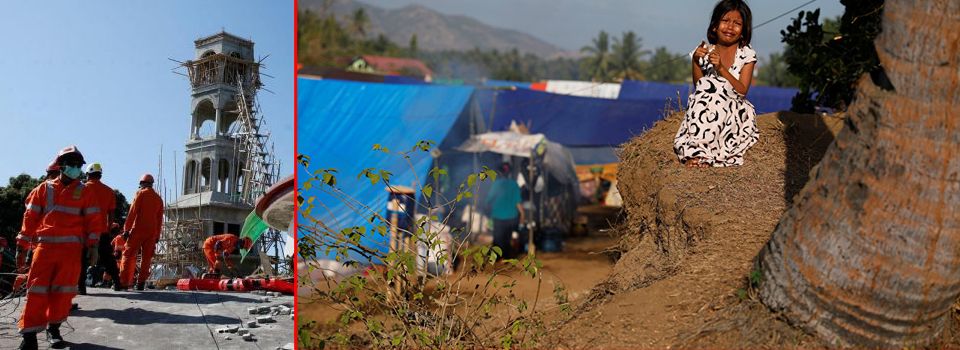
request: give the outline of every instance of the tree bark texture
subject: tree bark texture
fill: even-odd
[[[878,54],[894,90],[882,89],[868,75],[862,79],[844,127],[792,205],[782,217],[769,242],[759,253],[759,266],[764,276],[759,288],[762,302],[794,323],[814,333],[830,346],[902,348],[927,345],[943,331],[952,303],[960,293],[960,105],[960,0],[887,0],[884,9],[883,32],[877,41]]]

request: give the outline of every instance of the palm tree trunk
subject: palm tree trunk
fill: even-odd
[[[794,323],[814,333],[830,346],[856,346],[898,348],[927,345],[944,330],[952,303],[960,293],[960,112],[960,1],[888,0],[884,9],[883,32],[877,41],[878,54],[894,90],[879,88],[868,75],[863,78],[844,127],[793,204],[782,217],[769,242],[759,253],[759,266],[764,276],[759,288],[762,302]]]

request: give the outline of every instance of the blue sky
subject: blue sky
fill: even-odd
[[[258,96],[279,159],[283,160],[281,178],[294,171],[294,2],[237,0],[233,1],[155,1],[134,3],[125,1],[81,1],[7,2],[0,13],[0,115],[0,150],[0,186],[6,186],[10,177],[25,173],[38,177],[60,148],[76,144],[89,162],[100,162],[104,169],[104,182],[119,190],[131,201],[141,174],[147,172],[157,175],[161,148],[167,200],[173,201],[180,191],[174,188],[174,170],[182,183],[183,150],[190,128],[191,89],[187,78],[170,72],[179,65],[168,58],[184,61],[194,58],[194,40],[223,31],[255,41],[255,56],[266,57],[263,72],[273,77],[264,77],[265,88],[273,92],[261,91]]]
[[[711,12],[717,0],[690,0],[674,1],[652,0],[493,0],[478,1],[456,0],[356,0],[364,3],[387,9],[394,9],[413,4],[419,4],[442,13],[470,16],[495,27],[518,30],[544,40],[567,50],[575,51],[586,45],[602,30],[617,36],[631,29],[642,38],[644,49],[653,51],[656,47],[665,46],[673,53],[689,53],[704,39]],[[796,10],[777,20],[757,29],[754,33],[752,45],[761,57],[768,57],[769,53],[781,51],[784,46],[780,41],[780,30],[785,29],[800,10]],[[790,1],[748,0],[755,26],[808,2],[804,0]],[[801,9],[811,11],[821,7],[821,18],[842,15],[845,7],[837,0],[817,0]]]

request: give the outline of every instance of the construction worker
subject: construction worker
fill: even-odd
[[[126,289],[130,287],[133,279],[137,255],[142,255],[137,279],[136,290],[140,291],[144,290],[145,282],[149,276],[151,261],[156,249],[156,244],[159,239],[163,217],[163,201],[153,188],[154,178],[149,174],[144,174],[139,181],[140,190],[135,194],[124,225],[123,236],[126,241],[125,249],[122,258],[120,274],[120,289]]]
[[[34,245],[32,261],[27,276],[27,298],[18,326],[23,338],[20,349],[38,349],[36,333],[46,327],[47,339],[55,349],[64,345],[59,326],[67,319],[72,299],[76,296],[79,270],[76,265],[81,256],[83,246],[95,247],[98,243],[101,216],[96,199],[92,191],[86,190],[84,184],[77,180],[82,173],[81,167],[85,162],[83,156],[74,145],[60,150],[55,161],[61,171],[60,175],[54,180],[45,181],[32,190],[25,201],[26,208],[22,223],[22,229],[18,239],[25,246]],[[97,249],[88,249],[88,260],[94,262],[97,258]]]
[[[117,263],[112,254],[111,242],[113,238],[110,228],[115,221],[116,201],[116,195],[113,189],[101,181],[103,170],[101,164],[97,163],[93,163],[88,166],[86,187],[93,191],[101,209],[102,224],[100,229],[101,235],[97,249],[100,260],[99,264],[114,281],[114,289],[119,291],[119,271],[117,267]],[[80,294],[85,296],[85,279],[82,275],[80,282]]]
[[[227,233],[209,237],[204,241],[203,248],[204,253],[209,266],[208,272],[212,274],[220,274],[220,264],[218,260],[221,256],[225,262],[227,267],[230,267],[228,257],[235,249],[250,249],[254,243],[248,236],[241,239],[236,235]]]

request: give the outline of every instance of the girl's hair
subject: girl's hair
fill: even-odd
[[[735,10],[739,12],[743,21],[739,46],[742,47],[749,44],[752,36],[752,17],[751,10],[743,0],[721,0],[716,5],[713,11],[710,24],[707,31],[707,38],[709,43],[713,45],[717,43],[718,38],[717,34],[714,30],[718,28],[720,20],[728,12]]]

